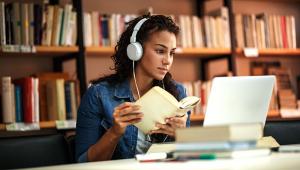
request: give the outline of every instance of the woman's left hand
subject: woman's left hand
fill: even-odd
[[[182,128],[186,127],[186,124],[188,115],[187,114],[183,114],[185,115],[180,117],[176,116],[174,117],[166,118],[166,124],[156,123],[157,130],[151,130],[149,134],[160,133],[166,134],[173,137],[175,136],[175,130],[178,128]]]

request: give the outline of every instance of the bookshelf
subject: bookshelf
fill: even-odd
[[[80,56],[81,49],[79,38],[80,40],[80,28],[74,30],[77,17],[80,17],[77,11],[77,1],[67,0],[69,1],[46,0],[29,0],[25,1],[17,0],[3,0],[5,1],[0,1],[2,9],[5,9],[6,16],[15,17],[15,18],[11,20],[13,26],[14,22],[18,20],[17,16],[20,16],[20,22],[23,23],[23,21],[30,23],[24,26],[17,27],[17,32],[15,27],[3,27],[7,29],[6,42],[3,39],[2,33],[1,31],[0,56],[0,77],[5,76],[10,76],[15,79],[26,77],[44,72],[63,72],[62,64],[66,61],[74,59],[79,64],[75,64],[75,71],[79,82],[83,82],[84,76],[81,76],[82,70],[82,64]],[[59,8],[64,14],[69,13],[69,18],[64,20],[58,20],[56,24],[59,25],[59,21],[62,26],[51,27],[50,33],[55,31],[51,30],[57,28],[56,37],[42,35],[42,33],[48,34],[49,30],[36,25],[42,26],[47,25],[46,22],[54,22],[54,19],[45,18],[45,22],[40,21],[37,17],[45,15],[45,11],[49,12],[51,8]],[[33,133],[47,134],[43,133],[44,129],[50,129],[55,132],[57,128],[56,121],[39,121],[40,132],[35,132]],[[0,123],[1,138],[6,131],[6,124]],[[50,41],[44,42],[44,37],[50,37],[51,43]],[[18,31],[21,33],[21,41],[17,37]],[[5,24],[10,22],[6,17],[5,19]],[[64,29],[66,24],[69,29]],[[18,9],[20,9],[20,13],[17,13]],[[26,131],[25,134],[32,133]],[[15,15],[6,15],[11,13]],[[70,79],[75,77],[71,75]],[[27,38],[26,42],[22,41]],[[36,12],[40,12],[38,16]],[[30,19],[34,19],[35,23]],[[24,38],[24,35],[29,37]],[[54,12],[53,13],[53,17],[55,17]],[[15,133],[13,132],[7,132],[8,133]],[[72,4],[74,8],[72,9]],[[7,36],[8,34],[12,36]]]
[[[63,62],[72,59],[76,60],[75,68],[78,79],[80,83],[80,91],[82,95],[86,89],[87,75],[87,70],[89,66],[86,61],[92,58],[106,58],[110,61],[110,56],[114,51],[113,47],[104,47],[94,46],[84,47],[83,12],[99,10],[105,13],[114,13],[119,12],[123,14],[137,13],[139,8],[144,8],[137,5],[139,2],[129,7],[129,6],[123,7],[129,2],[137,2],[128,0],[124,1],[118,1],[118,3],[124,4],[118,7],[112,5],[112,2],[99,1],[92,1],[74,0],[72,1],[77,14],[77,42],[76,46],[36,46],[36,53],[11,53],[0,51],[0,61],[2,57],[9,57],[22,56],[29,57],[34,56],[60,58],[58,67],[52,71],[60,71],[64,69],[62,65]],[[229,70],[235,75],[243,75],[238,70],[240,62],[239,58],[245,58],[242,48],[236,48],[235,41],[236,36],[234,33],[235,31],[233,19],[233,13],[237,12],[239,13],[245,9],[245,12],[253,13],[251,9],[248,9],[247,4],[251,2],[243,2],[235,0],[221,0],[217,2],[228,7],[229,13],[231,48],[178,48],[176,56],[181,59],[192,59],[191,62],[200,61],[199,68],[204,68],[205,63],[215,60],[215,58],[223,58],[228,59],[227,65]],[[158,2],[147,2],[148,6],[153,6],[156,13],[177,14],[183,13],[182,14],[203,16],[206,10],[210,8],[209,5],[204,5],[204,2],[190,0],[186,1],[175,2],[168,0],[164,0],[162,5]],[[300,48],[295,49],[259,49],[259,58],[262,57],[275,58],[282,57],[292,59],[300,59]],[[55,122],[41,122],[41,128],[55,128]],[[201,114],[200,116],[193,115],[191,118],[192,121],[202,121],[205,117]],[[298,3],[298,1],[276,1],[276,4],[293,4]],[[276,117],[270,117],[269,120],[295,120],[293,119],[285,119]],[[170,3],[174,3],[175,8],[165,9],[168,7],[165,5]],[[265,4],[272,3],[270,0],[265,0],[261,3]],[[214,5],[215,7],[216,1],[206,1]],[[6,127],[2,124],[0,124],[0,130]],[[178,6],[182,7],[184,10],[177,10]],[[270,12],[281,13],[279,11],[274,10]],[[299,19],[299,11],[295,17]],[[52,3],[57,3],[58,1],[54,0]],[[5,2],[15,2],[6,0]],[[260,9],[264,7],[256,6]],[[291,12],[295,13],[294,8]],[[297,27],[299,31],[299,23]],[[31,57],[30,60],[35,61]],[[16,2],[22,2],[17,0],[16,0]]]

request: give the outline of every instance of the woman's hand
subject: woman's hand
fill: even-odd
[[[140,122],[144,114],[139,111],[140,107],[140,106],[133,104],[135,103],[125,102],[114,108],[113,118],[114,124],[112,128],[113,132],[118,135],[122,135],[125,131],[127,126],[133,124]]]
[[[175,130],[178,128],[182,128],[186,127],[187,117],[188,117],[187,114],[184,114],[184,115],[180,117],[176,116],[174,117],[166,118],[166,124],[156,123],[157,130],[153,130],[149,132],[151,133],[149,134],[160,133],[166,134],[173,137],[175,136]]]

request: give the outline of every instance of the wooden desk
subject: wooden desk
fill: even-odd
[[[42,170],[58,170],[56,169],[65,170],[76,170],[82,169],[86,170],[90,169],[101,170],[196,170],[203,169],[207,170],[214,169],[231,169],[254,170],[261,170],[259,169],[268,170],[277,170],[282,169],[286,170],[293,169],[300,169],[300,153],[273,153],[272,155],[264,157],[260,157],[243,159],[226,159],[206,160],[202,160],[182,162],[166,162],[144,163],[139,163],[133,159],[129,159],[112,161],[107,161],[86,163],[66,165],[35,168]]]

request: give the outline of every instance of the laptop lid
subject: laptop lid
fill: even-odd
[[[264,126],[266,119],[270,101],[272,94],[273,88],[275,81],[275,76],[243,76],[239,77],[217,77],[213,79],[212,84],[211,92],[209,96],[205,117],[203,125],[205,126],[214,125],[224,125],[238,123],[260,123]]]

